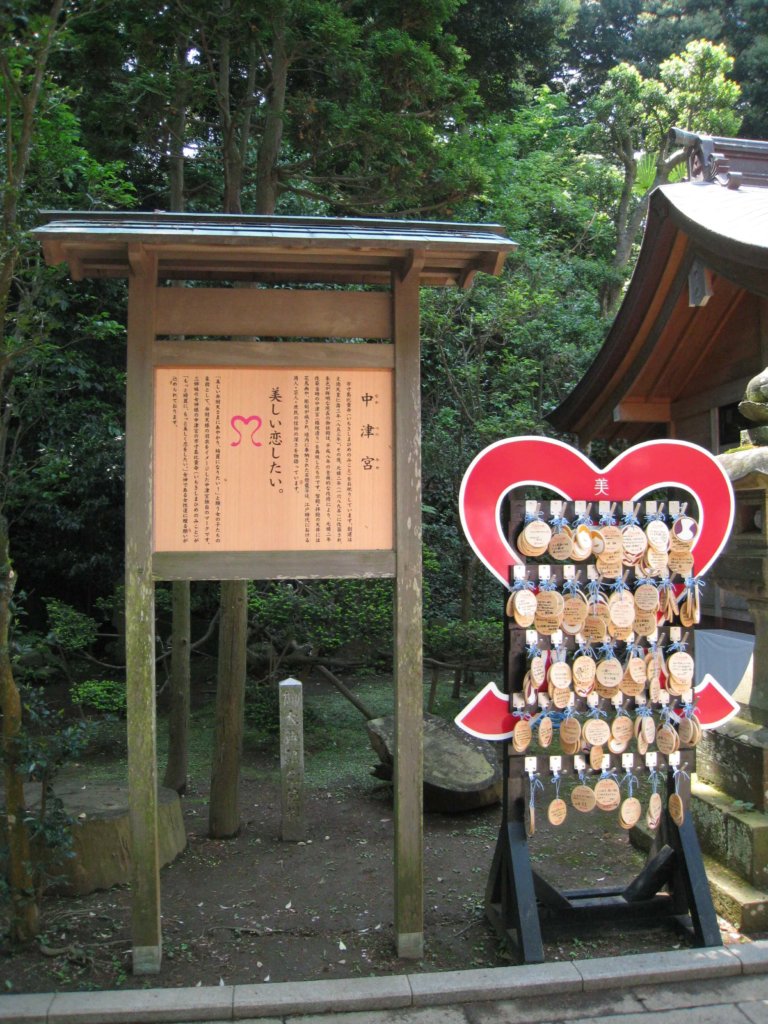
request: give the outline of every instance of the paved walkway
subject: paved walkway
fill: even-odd
[[[0,1021],[18,1024],[180,1024],[237,1020],[244,1024],[420,1024],[595,1024],[762,1024],[768,1024],[768,941],[704,950],[684,950],[569,962],[479,970],[330,981],[192,988],[0,996]]]

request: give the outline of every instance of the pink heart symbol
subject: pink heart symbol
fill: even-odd
[[[247,417],[236,415],[231,418],[231,426],[238,436],[237,440],[231,442],[231,446],[239,446],[242,440],[242,435],[238,426],[236,425],[237,421],[241,422],[245,427],[252,422],[257,423],[251,432],[251,441],[254,446],[260,447],[261,443],[254,440],[255,433],[261,428],[262,422],[261,417],[255,415]]]
[[[497,441],[478,454],[465,472],[460,491],[460,513],[465,533],[473,549],[489,570],[506,586],[509,581],[509,566],[524,562],[503,536],[499,513],[502,500],[511,489],[527,486],[548,488],[568,500],[635,501],[650,492],[668,487],[684,489],[694,497],[699,509],[699,532],[694,544],[695,573],[702,576],[717,558],[728,539],[734,517],[734,497],[729,479],[717,459],[703,448],[685,441],[665,440],[646,442],[626,450],[604,469],[600,469],[574,448],[554,439],[525,436]]]

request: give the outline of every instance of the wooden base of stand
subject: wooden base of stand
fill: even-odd
[[[642,871],[624,889],[590,889],[561,892],[534,871],[531,865],[524,815],[523,782],[510,780],[502,825],[499,833],[486,891],[486,915],[501,939],[516,949],[522,964],[544,962],[542,931],[551,923],[559,933],[579,931],[597,922],[626,926],[630,924],[673,924],[689,932],[696,947],[714,947],[723,945],[694,826],[689,816],[678,827],[665,810],[659,830],[659,836]]]

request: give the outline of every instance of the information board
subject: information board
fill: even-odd
[[[160,552],[343,550],[390,550],[393,546],[393,371],[389,369],[333,369],[269,367],[173,367],[155,369],[153,551]]]

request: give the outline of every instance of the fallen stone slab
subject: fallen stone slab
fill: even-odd
[[[463,812],[498,803],[501,797],[502,785],[501,765],[495,744],[473,738],[453,724],[433,715],[424,714],[423,778],[425,807],[429,810],[446,813]],[[380,761],[374,772],[378,777],[388,780],[392,778],[394,755],[394,717],[387,716],[365,722],[369,740]]]

